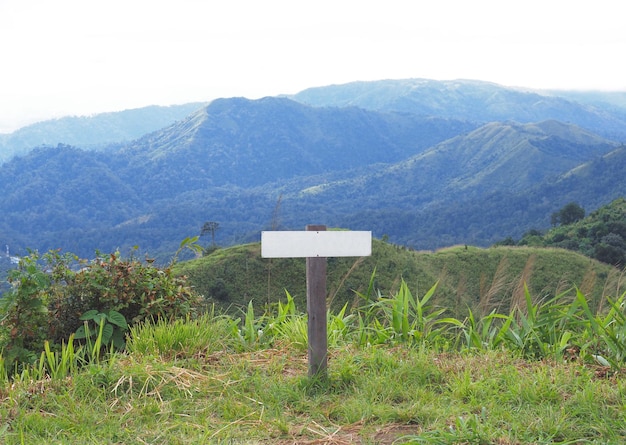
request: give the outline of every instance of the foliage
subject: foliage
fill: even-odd
[[[396,341],[403,342],[432,344],[442,348],[446,345],[437,343],[444,338],[443,334],[450,325],[461,325],[457,320],[450,318],[442,318],[441,315],[447,310],[443,308],[434,308],[428,303],[436,291],[436,284],[421,298],[412,295],[406,283],[402,281],[399,291],[391,297],[380,297],[372,302],[370,297],[365,296],[366,304],[359,310],[363,314],[360,325],[366,332],[359,336],[359,341],[363,344],[376,344]]]
[[[380,345],[406,344],[432,348],[436,350],[484,351],[506,349],[528,359],[551,359],[576,358],[588,363],[597,363],[618,370],[626,364],[626,350],[622,344],[626,334],[626,318],[623,313],[626,292],[616,299],[605,297],[596,310],[592,310],[588,300],[579,289],[567,289],[549,299],[533,297],[525,284],[507,312],[493,310],[481,317],[472,311],[463,319],[445,316],[445,310],[431,303],[438,284],[433,285],[422,297],[413,294],[404,280],[396,292],[386,297],[372,287],[376,277],[372,275],[367,293],[357,293],[362,303],[349,312],[346,304],[338,313],[328,312],[328,327],[329,345],[339,345],[346,340],[360,347]],[[267,307],[264,313],[256,314],[251,300],[241,317],[230,317],[231,335],[235,341],[230,346],[240,350],[253,350],[263,345],[290,344],[305,351],[307,332],[306,315],[298,311],[294,298],[286,291],[286,304],[280,301]]]
[[[584,209],[574,203],[570,203],[558,212],[558,216],[553,216],[553,221],[560,223],[560,227],[554,227],[545,234],[531,231],[527,232],[517,244],[522,245],[536,245],[548,247],[559,247],[576,251],[605,263],[621,267],[626,266],[626,199],[620,198],[591,213],[584,219]]]
[[[220,222],[220,244],[230,245],[257,240],[259,231],[271,224],[271,210],[281,194],[281,226],[290,228],[301,227],[313,220],[356,229],[373,230],[376,236],[388,235],[392,241],[424,250],[462,243],[486,246],[505,236],[519,237],[530,227],[548,228],[550,214],[567,202],[575,201],[594,209],[623,194],[625,155],[615,142],[605,140],[574,125],[589,129],[589,121],[571,115],[566,125],[553,120],[534,124],[491,123],[483,126],[479,117],[486,110],[476,109],[460,119],[421,114],[380,112],[353,108],[314,108],[282,98],[267,98],[253,101],[237,98],[213,101],[208,107],[158,132],[100,151],[87,151],[84,144],[39,147],[0,166],[0,231],[16,253],[23,254],[26,246],[34,246],[43,251],[61,246],[84,257],[98,249],[108,252],[119,248],[123,253],[137,243],[150,251],[163,266],[177,247],[180,233],[195,233],[207,218]],[[596,132],[624,133],[624,125],[611,119],[611,129],[594,125]],[[399,101],[413,108],[422,106],[403,99]],[[578,105],[561,101],[567,109]],[[566,178],[554,179],[569,171]]]
[[[567,225],[572,224],[584,218],[585,214],[585,211],[578,203],[572,202],[567,204],[557,212],[553,213],[551,216],[551,222],[553,226],[559,225]]]
[[[421,297],[413,294],[403,279],[397,291],[387,296],[375,289],[376,275],[372,273],[365,293],[355,292],[362,303],[349,312],[347,303],[336,313],[328,311],[329,346],[336,347],[348,340],[361,348],[370,345],[399,344],[419,345],[443,351],[456,349],[485,351],[504,348],[530,359],[578,357],[585,362],[620,369],[626,360],[626,350],[622,344],[626,332],[626,318],[623,313],[626,292],[616,299],[606,298],[593,310],[584,294],[578,289],[571,298],[571,290],[563,291],[549,299],[535,299],[526,284],[511,303],[509,312],[498,312],[495,308],[479,317],[471,309],[465,319],[446,316],[446,309],[433,304],[438,285],[434,285]],[[4,325],[7,340],[3,354],[3,363],[11,370],[16,363],[23,368],[37,361],[37,348],[52,350],[41,330],[45,325],[44,320],[33,316],[39,322],[40,336],[32,337],[33,327],[23,317],[19,326],[21,338],[10,337],[9,323],[28,312],[19,308],[34,308],[36,313],[53,314],[46,311],[41,299],[49,295],[50,289],[54,290],[56,298],[67,290],[75,291],[83,281],[76,279],[87,270],[72,273],[67,266],[67,258],[55,253],[47,258],[56,265],[50,274],[38,274],[39,268],[25,266],[20,269],[23,284],[17,287],[23,294],[14,297],[7,309]],[[241,351],[253,350],[263,345],[289,344],[304,350],[307,343],[306,315],[297,311],[295,299],[286,291],[287,302],[266,306],[265,313],[257,314],[251,300],[240,318],[223,316],[225,332],[231,339],[228,347]],[[119,349],[124,346],[124,335],[128,327],[126,317],[116,309],[90,309],[79,316],[79,325],[69,338],[85,340],[94,357],[101,346],[112,345]],[[190,324],[192,311],[181,312],[177,305],[171,312],[145,312],[143,317],[131,319],[131,325],[152,320],[169,330],[168,320],[184,314]],[[128,264],[111,254],[107,262],[96,262],[96,274],[102,274],[106,268],[113,267],[118,279],[124,278],[129,264],[138,267],[131,259]],[[122,309],[130,307],[124,298],[117,298]],[[157,349],[177,348],[170,341]],[[137,350],[147,350],[141,347],[134,340],[133,347]],[[118,285],[117,289],[129,289],[133,286]],[[112,300],[89,300],[103,304]],[[98,280],[92,277],[90,290]],[[105,288],[101,288],[100,296],[106,296]],[[28,354],[20,357],[16,351]],[[29,261],[39,257],[33,254]],[[54,279],[57,287],[50,286]]]
[[[31,252],[29,256],[21,258],[18,267],[9,272],[8,279],[13,288],[0,300],[0,310],[2,331],[0,348],[5,356],[5,364],[10,368],[15,363],[32,363],[36,359],[38,351],[43,350],[44,342],[48,337],[48,328],[49,316],[47,308],[48,302],[53,296],[55,286],[62,282],[65,269],[64,262],[71,259],[71,255],[62,256],[57,252],[50,252],[42,257],[50,267],[49,272],[40,267],[38,260],[42,259],[38,252]]]
[[[80,260],[73,254],[62,254],[58,251],[52,251],[42,255],[36,252],[22,258],[17,269],[11,271],[9,279],[14,287],[0,302],[1,327],[0,336],[4,366],[12,373],[24,366],[35,363],[40,352],[47,348],[54,350],[71,337],[93,345],[95,341],[123,349],[128,326],[149,319],[170,319],[195,315],[200,306],[201,300],[188,286],[184,277],[173,276],[170,269],[159,269],[148,262],[143,263],[133,258],[123,259],[116,253],[108,255],[98,254],[96,259],[90,262]]]
[[[285,290],[286,299],[286,303],[279,301],[275,304],[274,308],[266,314],[267,322],[264,332],[266,339],[270,339],[275,343],[281,343],[285,342],[302,351],[306,351],[308,346],[308,335],[307,316],[299,311],[297,309],[295,301],[291,294]],[[332,332],[332,328],[328,331]]]
[[[192,237],[188,237],[182,240],[178,248],[174,254],[170,262],[170,266],[173,266],[178,260],[180,254],[186,250],[188,250],[195,254],[196,256],[201,254],[205,250],[198,244],[199,236]]]
[[[3,295],[3,294],[11,289],[11,287],[7,280],[10,271],[16,268],[16,266],[13,262],[9,256],[0,256],[0,299]]]
[[[40,355],[31,362],[13,362],[10,356],[5,356],[3,352],[0,353],[0,385],[5,387],[9,384],[39,382],[48,380],[59,381],[65,379],[70,376],[78,374],[82,368],[96,364],[113,363],[115,359],[110,352],[103,349],[104,342],[102,341],[103,331],[102,324],[95,336],[87,336],[87,342],[80,345],[75,345],[73,333],[66,342],[64,341],[59,345],[51,345],[49,341],[44,341],[43,349]],[[107,360],[102,360],[103,354],[109,352]]]
[[[85,323],[77,329],[74,338],[79,339],[94,339],[99,335],[103,336],[101,340],[104,345],[112,344],[118,349],[123,349],[125,346],[125,334],[128,329],[128,325],[124,316],[120,313],[112,309],[102,312],[95,310],[89,310],[79,318]],[[92,329],[89,328],[92,324]]]
[[[231,329],[234,318],[208,312],[197,319],[186,319],[149,321],[132,326],[126,354],[113,353],[104,361],[91,360],[85,346],[42,355],[43,360],[17,374],[11,385],[2,377],[4,402],[0,407],[1,441],[7,444],[53,442],[110,443],[209,443],[244,442],[273,443],[474,443],[623,443],[626,437],[623,421],[623,370],[616,368],[610,373],[605,366],[568,352],[537,359],[518,354],[511,343],[486,345],[481,349],[439,350],[444,341],[425,342],[401,341],[400,337],[378,345],[357,345],[359,319],[342,317],[346,327],[330,343],[329,377],[325,380],[307,378],[306,352],[279,332],[294,332],[287,324],[299,325],[303,317],[287,294],[286,301],[250,320],[239,320],[241,325],[265,325],[264,336],[242,349],[239,334]],[[573,338],[584,338],[586,318],[578,318],[585,310],[577,297],[567,302],[536,302],[530,297],[536,334],[548,327],[541,314],[562,313],[567,320],[562,325],[579,326]],[[445,330],[435,334],[453,340],[459,331]],[[282,329],[273,330],[269,324],[278,322]],[[485,326],[479,317],[475,326]],[[519,307],[526,314],[528,305]],[[404,304],[406,293],[398,299]]]
[[[146,319],[173,318],[194,314],[198,307],[200,300],[186,283],[184,277],[174,277],[169,269],[161,269],[132,258],[122,259],[117,252],[109,255],[98,255],[95,260],[78,272],[68,276],[67,284],[60,289],[57,296],[49,305],[55,325],[53,334],[55,339],[66,338],[83,324],[80,317],[87,313],[108,314],[110,310],[117,312],[131,325]]]
[[[129,327],[130,333],[126,347],[127,353],[148,356],[160,356],[172,359],[180,357],[194,357],[201,358],[207,355],[225,351],[233,348],[234,340],[232,334],[233,321],[229,317],[217,316],[211,310],[194,318],[188,317],[169,320],[162,318],[158,320],[149,320]]]
[[[85,312],[85,343],[76,345],[74,334],[57,348],[45,341],[40,356],[9,374],[3,353],[0,358],[0,381],[8,402],[0,408],[5,427],[0,432],[5,443],[69,440],[127,442],[135,440],[204,442],[242,440],[306,442],[329,437],[347,444],[385,432],[390,443],[592,443],[626,441],[620,394],[625,390],[621,377],[626,367],[626,318],[624,314],[626,295],[602,300],[594,311],[580,289],[568,289],[549,299],[531,294],[528,285],[516,292],[507,313],[486,306],[462,319],[447,316],[434,301],[440,282],[419,296],[402,279],[397,290],[385,296],[377,287],[377,271],[369,277],[367,286],[357,296],[359,304],[328,312],[329,378],[322,380],[306,378],[307,318],[290,295],[257,313],[251,300],[238,317],[207,312],[198,317],[146,319],[131,326],[125,355],[107,348],[105,326],[126,324],[120,312]],[[72,278],[56,255],[59,274],[49,273],[49,278]],[[52,412],[56,422],[45,421]],[[110,409],[118,404],[126,409]],[[120,431],[120,421],[128,426]]]

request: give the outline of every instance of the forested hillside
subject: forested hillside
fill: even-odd
[[[311,88],[291,96],[295,100],[315,106],[356,106],[368,109],[384,111],[402,111],[420,114],[460,118],[471,116],[476,120],[484,122],[514,120],[521,123],[529,123],[552,119],[575,124],[605,137],[622,141],[626,135],[626,100],[621,92],[604,94],[593,92],[581,92],[576,93],[552,91],[548,93],[519,88],[507,88],[488,82],[465,80],[437,81],[426,79],[407,79],[403,80],[385,80],[370,82],[356,82],[340,85]]]
[[[378,207],[384,203],[396,208],[425,204],[445,200],[454,200],[483,195],[493,190],[501,190],[511,193],[526,191],[531,187],[557,177],[580,165],[600,157],[616,148],[617,144],[582,130],[578,127],[553,121],[546,121],[535,124],[497,123],[487,124],[467,134],[449,139],[403,161],[354,178],[325,184],[322,190],[316,189],[304,192],[323,196],[351,193],[361,190],[361,194],[378,198]]]
[[[281,98],[266,98],[254,101],[237,98],[216,100],[187,119],[161,131],[150,134],[127,145],[120,153],[132,160],[133,169],[130,177],[164,175],[166,181],[176,176],[185,176],[185,182],[165,192],[171,195],[201,187],[219,187],[227,185],[249,188],[283,181],[296,177],[300,178],[318,175],[330,175],[339,172],[342,177],[350,170],[369,167],[378,164],[398,162],[424,150],[435,144],[475,128],[476,124],[460,120],[367,111],[357,108],[314,108]],[[145,190],[153,196],[155,189]]]
[[[563,248],[579,252],[587,256],[623,269],[626,264],[626,199],[620,198],[594,211],[585,218],[585,210],[575,202],[570,203],[551,215],[552,228],[545,233],[538,230],[530,230],[517,242],[509,238],[505,240],[500,244],[516,245],[526,245]]]
[[[37,149],[0,167],[0,184],[5,192],[1,200],[4,211],[0,216],[0,224],[16,249],[26,247],[75,249],[82,255],[89,255],[93,248],[108,249],[138,245],[151,251],[173,251],[182,238],[196,234],[206,220],[220,221],[222,239],[229,243],[256,237],[259,230],[270,222],[273,209],[288,180],[293,180],[290,187],[337,178],[403,159],[436,143],[475,128],[475,124],[450,119],[430,118],[414,118],[394,113],[386,114],[356,109],[315,109],[286,99],[268,98],[257,101],[242,99],[219,100],[162,131],[151,133],[115,151],[91,152],[68,146]]]
[[[35,147],[44,145],[53,146],[60,144],[78,146],[82,148],[102,148],[108,144],[126,142],[137,138],[145,134],[165,127],[178,120],[182,119],[206,104],[198,102],[165,107],[161,106],[153,106],[118,112],[103,113],[92,116],[73,116],[40,122],[19,129],[9,134],[0,134],[0,164],[9,160],[15,156],[26,154]]]

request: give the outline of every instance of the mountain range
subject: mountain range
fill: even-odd
[[[257,99],[221,98],[206,104],[190,104],[174,121],[136,136],[102,137],[113,116],[92,116],[80,132],[80,139],[53,140],[52,146],[37,144],[8,159],[0,167],[0,239],[14,251],[60,248],[88,256],[96,249],[126,251],[135,245],[163,259],[172,254],[183,238],[199,234],[204,221],[219,222],[216,240],[221,246],[257,240],[262,229],[301,229],[311,223],[373,231],[374,235],[417,249],[434,249],[455,244],[489,245],[506,237],[521,237],[527,230],[549,228],[551,214],[572,200],[591,210],[626,194],[625,172],[626,104],[623,94],[525,91],[477,81],[438,81],[410,79],[355,83],[308,89],[295,95]],[[49,134],[64,134],[51,122],[35,126],[51,129]],[[26,139],[33,126],[17,130]]]
[[[0,163],[10,160],[13,156],[19,156],[27,153],[34,147],[56,145],[60,143],[76,146],[86,149],[98,149],[113,143],[133,140],[145,134],[165,127],[197,110],[207,104],[199,102],[179,105],[165,106],[153,106],[117,112],[102,113],[94,116],[67,116],[62,118],[40,122],[21,128],[11,134],[0,134]]]

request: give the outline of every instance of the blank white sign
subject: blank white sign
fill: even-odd
[[[371,231],[262,231],[261,236],[261,255],[265,258],[287,258],[310,257],[358,257],[371,255]]]

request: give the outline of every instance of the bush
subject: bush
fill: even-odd
[[[1,348],[7,365],[12,367],[13,363],[33,363],[44,344],[47,334],[47,312],[48,290],[52,282],[52,275],[44,272],[38,265],[39,255],[34,252],[20,261],[18,267],[9,273],[8,280],[12,287],[2,299],[0,308],[1,316],[2,341]]]
[[[51,336],[56,341],[66,338],[84,323],[79,319],[86,311],[95,310],[102,314],[112,310],[123,315],[129,326],[147,319],[172,318],[195,314],[200,304],[200,299],[186,283],[185,277],[174,277],[169,269],[160,269],[150,264],[145,264],[135,259],[122,259],[117,252],[107,256],[99,255],[96,260],[73,275],[49,306],[52,315]]]
[[[16,364],[33,363],[42,351],[46,340],[59,344],[66,340],[88,321],[108,320],[113,334],[104,338],[116,341],[117,346],[122,345],[118,336],[113,335],[116,327],[124,328],[126,323],[130,325],[149,319],[169,319],[194,315],[200,306],[201,300],[186,283],[186,277],[174,277],[169,268],[161,269],[134,259],[122,259],[118,253],[97,256],[93,262],[79,261],[74,254],[61,254],[56,250],[40,256],[36,251],[21,259],[19,266],[8,276],[13,288],[0,301],[0,350],[9,369],[14,369]],[[85,318],[85,314],[92,313],[98,317]],[[125,319],[123,324],[120,318],[117,313]]]

